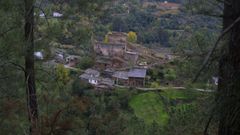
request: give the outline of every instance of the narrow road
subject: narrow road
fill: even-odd
[[[145,88],[137,87],[134,89],[141,91],[162,91],[170,89],[180,90],[184,90],[187,88],[185,87],[165,87],[151,88]],[[215,90],[208,90],[196,88],[193,88],[193,90],[197,90],[195,91],[210,93],[215,92]],[[114,85],[117,87],[122,88],[131,88],[128,86]]]

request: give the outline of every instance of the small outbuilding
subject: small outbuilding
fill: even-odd
[[[117,71],[113,74],[112,78],[113,77],[115,84],[120,85],[128,85],[128,72],[126,71]]]
[[[130,69],[128,73],[129,85],[129,86],[136,87],[141,87],[145,85],[145,81],[146,77],[147,69],[143,68],[132,68],[134,69]]]
[[[97,70],[91,69],[87,69],[84,74],[80,75],[80,79],[84,80],[93,85],[98,85],[99,81],[99,78],[100,74]]]

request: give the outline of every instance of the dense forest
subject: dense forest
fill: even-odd
[[[240,135],[239,91],[240,85],[239,71],[240,67],[240,1],[236,0],[137,0],[28,0],[21,1],[17,0],[0,0],[0,131],[0,135],[149,135]]]

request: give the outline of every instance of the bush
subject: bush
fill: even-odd
[[[159,88],[160,86],[161,85],[157,82],[152,82],[150,86],[152,88]]]
[[[134,32],[130,31],[127,35],[127,40],[132,43],[136,43],[137,39],[137,34]]]
[[[90,86],[90,84],[79,79],[76,79],[72,84],[72,95],[82,96],[83,95],[85,90],[88,90],[93,88],[91,84]]]
[[[174,69],[166,69],[164,72],[164,78],[170,81],[171,81],[175,80],[177,76],[176,77],[176,73]]]
[[[150,76],[151,76],[151,80],[156,81],[160,79],[163,79],[164,78],[163,67],[156,67],[152,69],[149,69],[147,74]]]
[[[89,57],[83,57],[80,61],[80,63],[78,65],[79,68],[84,69],[84,70],[93,66],[94,64],[94,62],[93,58]]]
[[[63,66],[65,65],[57,65],[56,70],[56,76],[58,81],[65,85],[70,81],[70,76],[69,78],[70,71]]]

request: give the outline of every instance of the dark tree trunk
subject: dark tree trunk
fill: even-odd
[[[35,135],[38,133],[37,130],[38,112],[38,108],[36,92],[35,83],[34,63],[34,34],[33,30],[34,24],[34,13],[33,0],[25,0],[25,41],[26,45],[25,60],[25,76],[26,86],[27,102],[27,106],[28,114],[30,125],[30,135]]]
[[[222,57],[219,64],[219,82],[217,99],[219,104],[220,121],[219,126],[219,135],[240,135],[240,23],[237,23],[233,28],[226,36],[224,41],[227,46],[224,50]],[[240,0],[224,0],[224,9],[223,28],[225,29],[231,25],[240,15]]]

